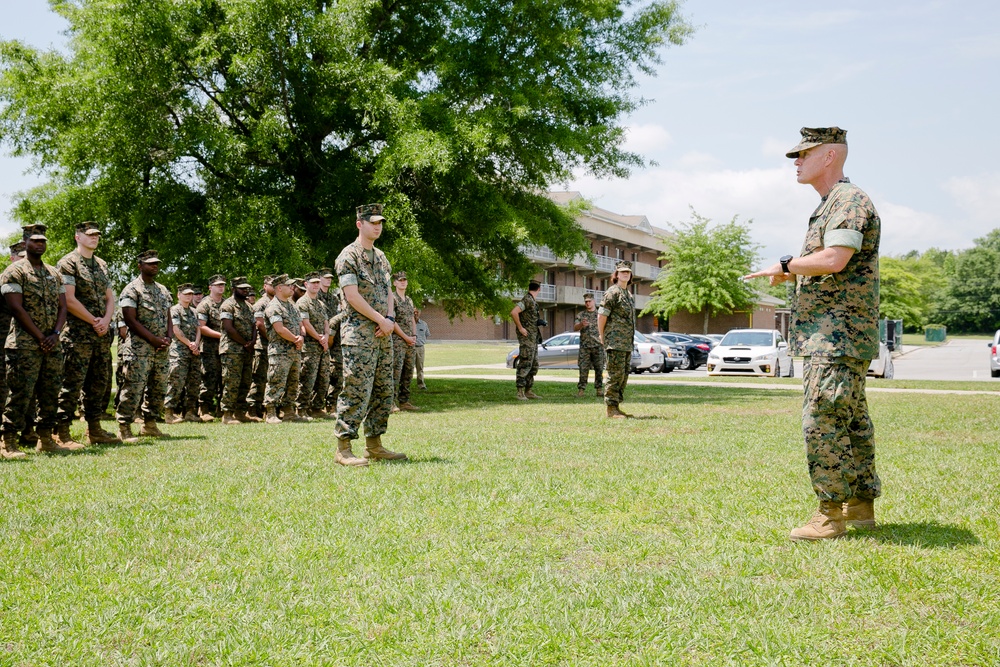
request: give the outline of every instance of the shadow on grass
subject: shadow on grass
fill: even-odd
[[[603,399],[590,396],[577,398],[575,383],[543,383],[535,386],[535,390],[541,392],[541,400],[518,401],[513,377],[495,380],[467,379],[435,379],[431,389],[419,392],[420,413],[436,413],[482,407],[494,407],[498,405],[520,405],[528,409],[532,406],[572,405],[579,406],[590,404],[603,407]],[[666,404],[733,405],[745,406],[752,401],[772,401],[775,396],[774,392],[766,389],[754,389],[730,387],[723,384],[701,387],[663,385],[639,385],[626,387],[624,407],[642,410],[642,404],[659,407]],[[654,416],[647,418],[658,419],[662,417]]]
[[[404,460],[383,460],[371,463],[372,466],[390,466],[401,465],[405,466],[409,465],[430,464],[441,464],[450,465],[456,463],[452,459],[436,456],[428,456],[424,457],[409,457]]]
[[[168,435],[161,438],[140,437],[138,442],[132,443],[121,442],[109,443],[104,443],[96,445],[91,445],[73,454],[94,455],[102,455],[108,451],[121,448],[142,447],[153,446],[159,443],[168,441],[172,442],[176,442],[188,440],[198,440],[203,441],[211,439],[204,435],[194,435],[184,436]]]
[[[915,523],[893,523],[881,524],[875,528],[850,530],[843,539],[868,540],[881,543],[930,548],[955,548],[960,546],[975,545],[981,543],[973,532],[964,528],[932,521]]]

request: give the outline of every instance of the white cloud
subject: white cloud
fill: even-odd
[[[985,173],[980,175],[965,177],[953,177],[945,181],[943,187],[954,199],[956,205],[965,212],[975,221],[990,225],[989,229],[1000,225],[1000,217],[998,213],[1000,209],[1000,173]]]
[[[663,126],[656,124],[639,124],[629,126],[626,131],[625,149],[649,156],[658,151],[664,150],[674,142],[672,135]]]

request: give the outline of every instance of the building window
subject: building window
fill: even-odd
[[[625,252],[622,248],[617,248],[616,251],[616,258],[619,260],[623,260],[625,257]]]
[[[631,256],[631,260],[634,264],[638,262],[638,253],[632,251]]]
[[[605,278],[600,281],[600,291],[607,291],[609,282],[609,279]]]
[[[609,249],[607,245],[603,245],[601,246],[600,255],[603,256],[608,256],[608,251]]]

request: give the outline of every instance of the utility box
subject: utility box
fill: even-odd
[[[946,327],[942,325],[929,325],[925,327],[925,340],[928,342],[944,342],[946,338]]]

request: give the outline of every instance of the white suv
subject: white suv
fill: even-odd
[[[998,348],[1000,348],[1000,329],[995,334],[992,342],[987,344],[991,347],[990,354],[990,365],[991,377],[995,378],[1000,377],[1000,356],[998,356]]]

